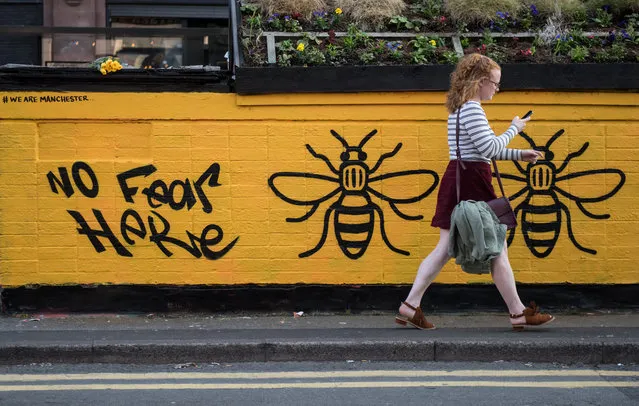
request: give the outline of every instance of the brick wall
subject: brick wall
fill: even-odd
[[[446,127],[442,93],[239,96],[234,94],[181,93],[150,94],[130,93],[2,93],[4,114],[0,124],[0,280],[2,286],[88,284],[221,284],[268,283],[385,284],[410,283],[421,260],[438,240],[438,231],[429,226],[438,190],[431,188],[447,164]],[[509,249],[517,281],[535,283],[638,283],[639,273],[634,265],[639,258],[634,230],[639,226],[639,101],[634,93],[591,93],[509,92],[484,105],[495,131],[505,131],[512,117],[532,109],[536,112],[525,133],[541,148],[563,129],[549,147],[548,161],[538,168],[501,162],[506,188],[521,219]],[[334,131],[355,147],[369,132],[378,131],[363,147],[369,172],[348,171],[349,183],[341,184],[324,160],[313,156],[308,148],[326,157],[340,174],[342,144],[330,132]],[[372,192],[345,194],[343,188],[357,189],[360,174],[368,177],[368,187],[395,200],[423,197],[396,207],[407,216],[423,215],[423,220],[403,219]],[[466,275],[451,261],[436,281],[444,283],[488,282],[491,277]],[[401,142],[400,150],[370,174],[381,155],[392,151]],[[519,136],[510,146],[528,149],[526,139]],[[301,218],[316,205],[317,209],[305,220],[290,223],[286,218]],[[380,213],[383,217],[389,244],[382,239]],[[365,241],[358,244],[339,244],[337,234],[343,239]],[[376,179],[379,175],[407,171],[401,176]],[[316,251],[309,253],[321,240],[326,220],[326,238]],[[337,222],[331,208],[342,211]]]

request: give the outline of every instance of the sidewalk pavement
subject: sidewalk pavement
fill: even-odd
[[[505,361],[579,363],[588,364],[639,363],[639,310],[608,310],[588,313],[556,313],[557,320],[545,327],[532,328],[521,332],[512,332],[506,313],[442,313],[426,316],[437,326],[437,330],[423,331],[394,324],[394,312],[363,313],[359,315],[315,313],[295,317],[293,313],[245,314],[232,313],[108,314],[17,314],[0,316],[0,364],[61,363],[117,363],[140,364],[285,361],[402,361]]]

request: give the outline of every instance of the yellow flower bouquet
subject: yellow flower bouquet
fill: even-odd
[[[90,64],[90,67],[95,69],[99,71],[103,75],[121,70],[122,66],[117,58],[112,57],[102,57],[97,59]]]

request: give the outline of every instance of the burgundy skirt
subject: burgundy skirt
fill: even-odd
[[[496,198],[495,191],[492,184],[492,172],[490,164],[482,162],[463,161],[466,169],[460,168],[460,200],[488,201]],[[450,229],[450,221],[453,210],[457,203],[456,184],[456,172],[457,160],[451,160],[448,165],[440,183],[439,187],[436,210],[431,223],[432,227],[438,227],[444,229]]]

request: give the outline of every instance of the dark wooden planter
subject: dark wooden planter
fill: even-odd
[[[447,89],[449,84],[449,76],[453,69],[451,65],[408,65],[399,66],[283,67],[241,67],[236,70],[236,90],[238,94],[337,92],[429,91],[442,91]],[[503,73],[501,90],[635,90],[639,90],[639,64],[502,64]]]

